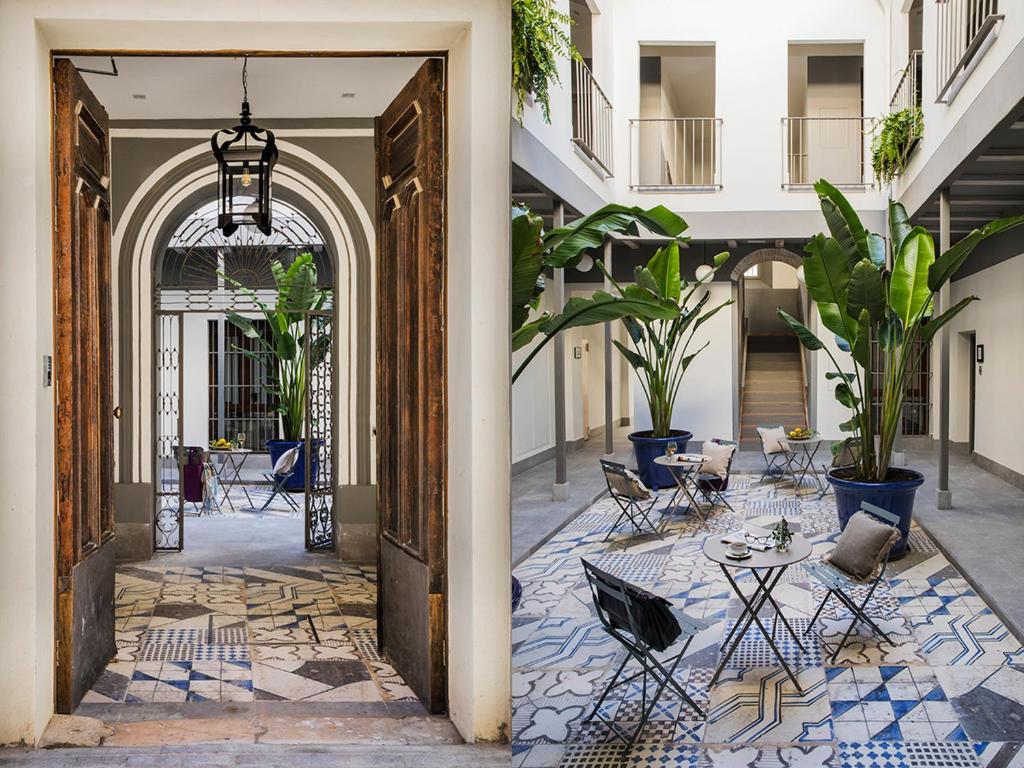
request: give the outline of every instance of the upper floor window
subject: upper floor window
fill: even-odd
[[[654,189],[714,189],[721,186],[720,163],[721,121],[716,118],[716,53],[714,44],[699,43],[681,44],[670,45],[641,45],[639,63],[639,117],[631,121],[631,187]]]
[[[783,187],[807,186],[821,177],[839,186],[862,186],[872,184],[868,148],[872,121],[863,117],[863,45],[859,43],[789,43],[788,116],[783,119],[785,159]]]

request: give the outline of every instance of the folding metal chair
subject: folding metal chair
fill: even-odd
[[[304,446],[300,445],[286,451],[278,460],[272,472],[264,473],[264,477],[269,481],[273,489],[271,495],[260,509],[261,513],[266,510],[276,496],[281,495],[294,512],[299,512],[299,507],[286,487],[294,474],[297,463],[298,451]]]
[[[625,519],[633,525],[634,533],[623,547],[627,547],[637,537],[645,533],[652,533],[659,538],[663,538],[664,519],[659,527],[650,520],[650,514],[658,499],[640,480],[635,474],[626,469],[625,465],[601,459],[600,463],[607,483],[609,493],[620,508],[620,514],[603,541],[608,541]]]
[[[834,662],[857,625],[861,620],[890,645],[895,645],[887,633],[879,627],[872,617],[867,614],[866,609],[877,587],[883,581],[891,547],[886,552],[876,575],[868,580],[859,580],[830,564],[820,561],[804,564],[804,568],[820,583],[826,587],[828,591],[816,611],[804,634],[811,630],[829,599],[833,596],[853,614],[850,625],[832,655],[830,661]],[[898,530],[899,518],[886,510],[867,502],[862,502],[860,509],[880,521]],[[866,597],[858,604],[851,593],[854,588],[868,586]]]
[[[796,473],[793,469],[793,459],[796,455],[784,441],[779,441],[782,446],[782,450],[766,450],[763,436],[759,430],[766,429],[786,429],[780,424],[760,425],[757,435],[761,442],[761,454],[764,458],[765,467],[758,482],[764,482],[765,477],[779,478],[788,475],[796,482]]]
[[[723,495],[727,492],[731,473],[731,466],[738,450],[738,442],[715,438],[711,442],[721,445],[733,446],[734,450],[727,463],[726,474],[724,478],[713,474],[699,474],[696,483],[697,488],[708,503],[715,505],[720,503],[732,512],[736,512]]]
[[[689,616],[679,610],[669,607],[668,602],[597,568],[586,560],[582,560],[598,616],[606,631],[626,649],[627,654],[605,688],[585,722],[590,722],[596,717],[609,726],[614,736],[624,742],[628,751],[638,739],[666,688],[670,688],[694,709],[700,719],[705,716],[702,710],[673,676],[694,637],[711,624],[707,621]],[[601,706],[613,689],[626,685],[641,678],[641,715],[639,723],[632,733],[623,733],[616,724],[600,713]],[[659,659],[653,653],[662,653],[679,644],[683,643],[678,653]],[[627,677],[621,677],[630,661],[636,661],[640,669]],[[647,695],[649,683],[656,689],[648,701]],[[657,611],[656,620],[652,620],[652,610]]]

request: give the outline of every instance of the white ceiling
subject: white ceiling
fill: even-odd
[[[261,118],[370,117],[379,115],[424,61],[422,57],[304,58],[249,58],[248,93],[254,121],[258,123]],[[113,119],[229,119],[238,116],[242,97],[241,79],[242,57],[115,57],[119,76],[113,77],[86,73],[82,76]],[[109,57],[72,57],[76,66],[110,71]]]

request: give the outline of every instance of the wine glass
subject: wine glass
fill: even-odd
[[[677,443],[675,441],[667,443],[665,451],[666,452],[666,456],[670,461],[676,453],[678,449]]]
[[[236,436],[236,442],[239,449],[243,449],[246,441],[246,434],[243,432],[239,432]]]

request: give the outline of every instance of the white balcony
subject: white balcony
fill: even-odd
[[[996,25],[1005,17],[998,13],[998,0],[936,0],[936,57],[938,91],[935,102],[948,103],[953,99],[977,63],[994,41]]]
[[[903,71],[890,103],[890,111],[894,112],[915,107],[922,107],[922,90],[921,67],[923,52],[919,50],[915,50],[910,54],[907,65]]]
[[[584,62],[580,60],[574,60],[572,68],[573,136],[572,140],[583,153],[600,168],[607,177],[613,176],[612,111],[612,105]]]
[[[683,117],[679,118],[650,118],[630,120],[630,187],[642,191],[713,191],[722,188],[721,163],[721,145],[722,119],[711,117]]]
[[[870,162],[870,141],[875,119],[863,117],[783,117],[782,122],[783,188],[792,189],[808,188],[818,179],[825,178],[837,187],[866,188],[874,185]]]

